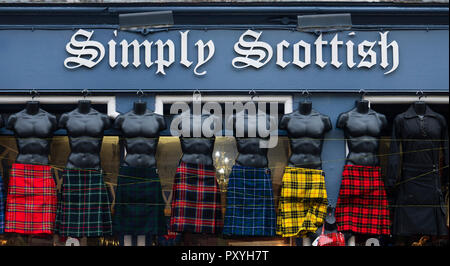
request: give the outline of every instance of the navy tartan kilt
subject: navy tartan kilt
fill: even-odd
[[[234,165],[230,174],[227,190],[226,208],[223,234],[229,235],[248,236],[275,236],[276,226],[276,217],[270,168],[257,168]]]

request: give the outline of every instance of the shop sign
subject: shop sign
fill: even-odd
[[[248,30],[241,34],[233,47],[236,56],[228,61],[236,70],[248,68],[258,69],[262,68],[274,59],[277,66],[283,69],[294,67],[300,71],[304,68],[313,65],[321,69],[329,65],[336,69],[346,66],[350,69],[370,69],[378,64],[385,70],[384,75],[394,72],[399,67],[399,45],[397,41],[388,39],[389,31],[379,32],[378,40],[364,40],[356,43],[351,39],[357,33],[353,32],[345,33],[336,33],[331,40],[325,40],[322,34],[318,35],[314,42],[307,42],[303,40],[293,43],[283,40],[275,44],[264,41],[264,31]],[[199,40],[195,41],[196,51],[196,61],[191,61],[192,55],[188,54],[189,30],[179,32],[181,41],[176,42],[171,39],[163,40],[159,39],[155,40],[149,39],[142,41],[125,39],[118,41],[112,39],[105,44],[95,40],[94,30],[89,31],[80,29],[72,35],[70,40],[66,45],[66,51],[71,55],[64,60],[64,66],[69,69],[84,68],[93,68],[103,60],[108,60],[109,68],[131,68],[130,63],[135,68],[155,68],[155,74],[166,75],[166,69],[172,66],[175,62],[176,47],[179,46],[179,63],[189,70],[192,66],[193,73],[198,76],[206,75],[208,70],[204,64],[213,59],[216,52],[214,40]],[[331,55],[331,59],[328,63],[323,55],[326,48]],[[285,56],[288,52],[292,54],[291,61],[286,61]],[[345,48],[345,55],[339,54],[339,47]],[[143,54],[144,61],[140,62]],[[377,57],[381,59],[377,63]],[[120,53],[121,59],[117,58]],[[314,50],[314,59],[312,55]]]

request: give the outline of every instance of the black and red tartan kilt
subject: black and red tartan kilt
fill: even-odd
[[[377,167],[354,165],[345,165],[338,199],[335,214],[338,231],[349,231],[361,234],[386,235],[390,235],[390,227],[389,208],[383,181],[381,174],[381,168]]]
[[[176,172],[173,188],[173,193],[171,207],[170,232],[189,232],[215,234],[220,232],[223,226],[221,206],[220,191],[218,187],[215,175],[215,170],[214,166],[210,166],[197,164],[188,164],[181,161]]]

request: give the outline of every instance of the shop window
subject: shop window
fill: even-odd
[[[163,190],[167,195],[171,194],[173,181],[178,164],[182,154],[179,138],[178,136],[165,136],[160,138],[156,156],[159,174]],[[215,141],[213,155],[214,164],[216,169],[216,175],[219,185],[222,190],[222,202],[223,214],[225,214],[226,186],[228,181],[228,177],[235,160],[238,155],[235,138],[232,136],[217,136]],[[278,237],[240,237],[224,238],[220,236],[210,237],[190,235],[185,237],[183,244],[188,245],[288,245],[289,239]],[[275,204],[276,207],[279,196],[282,176],[289,157],[289,142],[288,138],[280,134],[276,147],[269,149],[268,154],[269,167],[271,170]],[[192,96],[163,96],[156,96],[155,107],[155,112],[159,113],[164,115],[166,122],[167,128],[169,128],[174,115],[170,114],[170,108],[172,103],[177,102],[184,102],[188,104],[192,103]],[[278,120],[285,113],[292,112],[292,100],[291,96],[256,96],[253,101],[278,102]],[[202,96],[202,103],[209,101],[220,103],[223,111],[225,102],[242,102],[244,105],[250,98],[247,96]],[[269,112],[269,106],[267,103],[266,112]],[[165,135],[170,135],[169,130]],[[222,125],[222,129],[226,128]]]
[[[380,164],[382,171],[382,176],[386,177],[386,173],[389,162],[390,146],[394,120],[397,115],[406,111],[417,98],[418,97],[398,96],[373,96],[365,98],[370,101],[370,107],[377,112],[384,114],[388,121],[387,128],[383,131],[380,140],[379,153]],[[430,96],[425,99],[423,99],[433,111],[442,115],[448,120],[449,116],[449,101],[448,96]],[[443,153],[441,150],[439,158],[439,168],[442,169],[445,167]],[[439,245],[440,238],[431,238],[432,245]],[[409,241],[407,239],[400,238],[394,241]],[[441,179],[443,178],[443,171],[440,171]],[[404,245],[400,242],[399,243],[395,243],[395,245]],[[391,211],[395,211],[395,207],[393,207]]]
[[[118,136],[108,136],[104,135],[100,155],[102,168],[105,174],[104,179],[105,184],[112,190],[113,186],[117,183],[117,178],[120,161],[120,155],[119,140]],[[49,163],[55,171],[54,171],[57,182],[57,187],[59,190],[61,183],[60,171],[65,167],[70,152],[69,139],[66,135],[65,130],[57,130],[52,139],[49,157]],[[13,132],[3,128],[0,132],[0,174],[2,175],[4,190],[8,187],[9,175],[9,170],[14,162],[18,154],[18,150]],[[55,115],[58,120],[62,113],[68,112],[74,110],[80,97],[68,96],[46,96],[35,99],[40,102],[40,108]],[[31,236],[8,233],[1,236],[2,241],[7,241],[8,245],[46,245],[50,246],[55,245],[65,245],[65,242],[54,236]],[[11,114],[21,111],[25,108],[25,102],[32,99],[28,97],[0,96],[0,110],[3,120],[6,122]],[[92,100],[92,107],[100,112],[105,113],[113,117],[115,116],[115,97],[90,97],[86,99]],[[89,242],[93,245],[99,245],[99,239],[90,239]]]

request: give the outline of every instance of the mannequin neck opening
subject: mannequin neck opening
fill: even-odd
[[[90,111],[91,107],[91,101],[89,100],[80,100],[78,103],[78,111],[81,113],[88,113]]]
[[[299,106],[299,112],[304,115],[307,115],[311,113],[312,107],[312,102],[310,101],[303,101],[305,102],[301,102]]]
[[[145,113],[147,105],[146,106],[146,102],[134,102],[133,108],[133,112],[136,114],[141,115]]]
[[[362,114],[368,113],[369,109],[369,101],[365,100],[360,100],[356,102],[356,106],[358,114],[359,113],[364,113]]]
[[[38,101],[28,101],[26,104],[26,112],[31,115],[33,115],[37,114],[39,110],[40,104]]]

